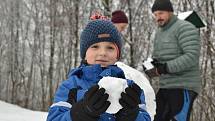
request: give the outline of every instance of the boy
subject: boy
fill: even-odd
[[[144,94],[140,87],[131,81],[132,80],[128,81],[128,87],[124,90],[126,91],[121,93],[121,97],[118,102],[122,105],[122,109],[115,114],[110,114],[105,112],[111,103],[108,100],[108,94],[106,93],[104,88],[99,88],[98,84],[97,84],[102,77],[109,76],[126,79],[123,72],[119,67],[113,65],[120,57],[121,46],[122,44],[120,34],[114,26],[111,21],[105,20],[94,20],[89,22],[82,32],[80,40],[80,52],[82,60],[83,60],[79,68],[73,69],[70,73],[67,80],[62,82],[57,91],[54,100],[54,104],[50,108],[48,116],[46,121],[150,121],[150,117],[148,113],[143,109],[139,107],[139,104],[144,104]]]

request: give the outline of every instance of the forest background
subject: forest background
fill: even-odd
[[[156,27],[151,10],[153,0],[0,0],[0,99],[29,109],[36,110],[47,111],[52,102],[53,96],[56,89],[61,81],[66,79],[70,69],[76,67],[80,64],[79,49],[79,42],[80,32],[89,20],[89,18],[93,11],[98,10],[107,16],[110,16],[112,11],[119,9],[125,11],[129,19],[129,25],[127,29],[123,34],[124,42],[123,55],[121,61],[143,72],[142,65],[143,60],[150,56],[153,48],[153,39]],[[174,13],[178,14],[186,11],[195,10],[205,22],[207,26],[199,30],[201,37],[201,53],[200,64],[202,80],[202,90],[194,104],[191,121],[215,121],[215,39],[215,4],[214,0],[172,0],[174,8]],[[150,81],[156,92],[158,88],[157,79]]]

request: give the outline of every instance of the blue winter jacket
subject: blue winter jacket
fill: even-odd
[[[101,78],[105,76],[108,76],[121,78],[125,78],[123,71],[121,69],[114,65],[103,68],[99,65],[93,65],[89,66],[83,65],[78,68],[72,70],[69,75],[67,80],[63,81],[57,90],[54,98],[54,102],[50,108],[48,114],[47,121],[72,121],[72,116],[70,112],[72,107],[72,104],[82,99],[85,93],[91,86],[96,85]],[[139,113],[136,119],[136,121],[149,121],[151,120],[149,114],[144,110],[145,104],[144,93],[143,91],[140,98],[141,100],[141,104],[139,104]],[[114,115],[106,113],[103,113],[100,117],[98,121],[116,121]],[[130,85],[134,82],[130,80],[127,80],[128,85]]]

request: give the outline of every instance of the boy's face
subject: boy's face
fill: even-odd
[[[111,65],[116,64],[114,63],[118,60],[117,58],[118,50],[117,46],[113,43],[109,42],[98,42],[100,43],[96,43],[92,45],[87,49],[86,53],[85,60],[87,60],[87,63],[90,64],[99,64],[103,67],[108,67],[106,66]]]

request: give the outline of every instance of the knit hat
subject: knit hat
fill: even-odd
[[[171,2],[169,1],[171,0],[155,0],[155,1],[152,7],[152,12],[159,10],[168,11],[173,12],[173,7]]]
[[[119,10],[117,10],[113,12],[112,15],[111,21],[114,23],[128,23],[128,19],[126,15],[123,11]]]
[[[80,41],[80,55],[83,60],[85,57],[86,52],[89,47],[94,44],[100,42],[111,42],[115,43],[119,50],[118,55],[120,57],[121,48],[122,44],[121,36],[117,29],[110,20],[104,20],[98,19],[96,20],[90,21],[84,29],[81,34]]]

